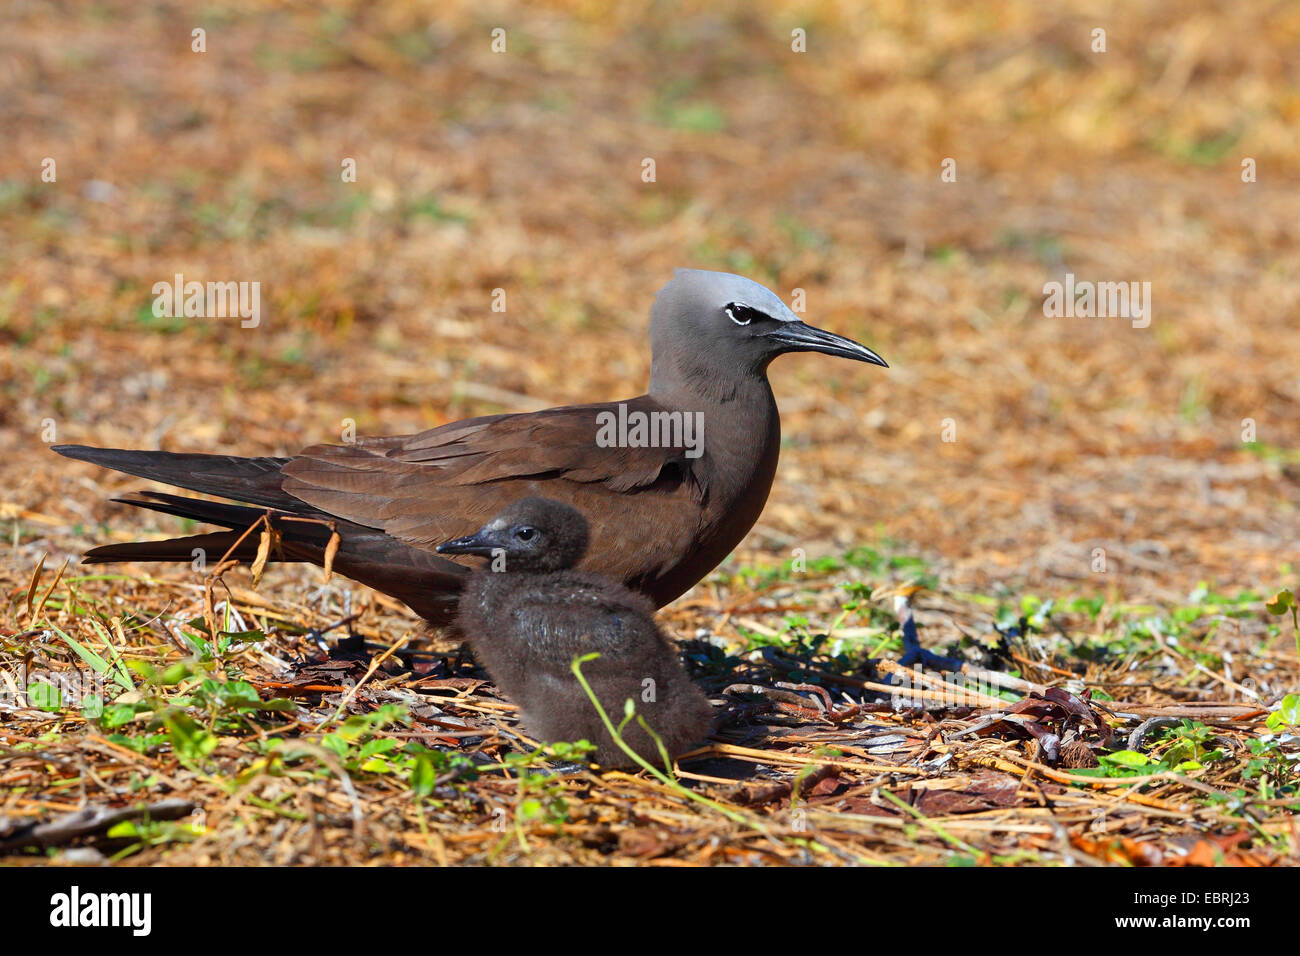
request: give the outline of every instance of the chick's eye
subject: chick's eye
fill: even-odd
[[[526,542],[532,540],[536,534],[536,529],[526,526],[516,529],[515,536],[518,540]]]
[[[742,326],[748,325],[755,319],[761,319],[767,317],[761,311],[736,303],[731,303],[726,306],[724,310],[728,317],[736,324]]]

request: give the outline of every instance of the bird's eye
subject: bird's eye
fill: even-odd
[[[728,317],[736,324],[740,326],[747,326],[755,319],[761,319],[766,317],[764,313],[756,309],[736,303],[730,303],[723,309]]]
[[[519,527],[515,532],[515,538],[521,541],[527,542],[533,539],[537,533],[535,528],[527,526]]]

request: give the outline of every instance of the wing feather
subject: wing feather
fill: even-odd
[[[383,530],[409,544],[424,548],[475,529],[487,516],[522,494],[546,494],[537,483],[556,479],[591,488],[590,494],[571,488],[572,498],[583,499],[654,489],[681,495],[701,508],[708,491],[692,459],[679,447],[602,447],[597,441],[600,412],[619,412],[615,403],[556,408],[534,413],[487,416],[453,423],[410,436],[310,447],[283,466],[283,490],[313,506],[338,517]],[[646,395],[626,402],[629,412],[665,411]],[[664,530],[677,537],[694,530],[686,526]],[[465,494],[466,486],[477,486],[474,495]]]

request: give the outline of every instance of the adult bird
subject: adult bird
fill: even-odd
[[[755,523],[769,495],[779,456],[780,421],[766,371],[772,359],[789,352],[818,352],[886,367],[884,360],[864,345],[804,323],[772,291],[749,279],[729,273],[679,269],[654,300],[650,322],[651,368],[647,393],[626,401],[559,407],[531,413],[481,416],[406,436],[362,438],[351,444],[314,444],[290,459],[57,446],[55,452],[129,474],[240,503],[230,504],[154,492],[135,493],[117,500],[229,529],[174,539],[102,546],[87,552],[85,562],[151,561],[192,562],[198,549],[212,562],[225,555],[252,561],[260,544],[257,531],[235,544],[250,526],[267,516],[279,537],[272,559],[324,564],[333,535],[337,534],[332,569],[403,602],[435,626],[451,623],[468,568],[434,552],[438,543],[469,534],[516,499],[541,495],[575,507],[590,526],[590,543],[579,568],[614,578],[663,606],[693,586],[727,556]]]

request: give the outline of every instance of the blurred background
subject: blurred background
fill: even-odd
[[[51,441],[249,455],[291,453],[308,443],[339,440],[345,418],[362,434],[411,432],[470,415],[626,397],[642,392],[648,375],[647,316],[654,294],[678,265],[744,273],[789,298],[805,289],[808,321],[862,340],[890,360],[889,371],[798,355],[772,367],[787,445],[768,511],[733,561],[779,563],[800,547],[812,558],[884,539],[928,558],[954,587],[1178,597],[1199,583],[1264,589],[1290,582],[1300,526],[1300,395],[1294,335],[1300,313],[1300,4],[795,2],[457,3],[10,3],[0,33],[0,520],[0,580],[24,591],[37,556],[175,530],[173,520],[109,504],[107,496],[143,483],[54,457]],[[173,277],[261,282],[262,322],[154,317],[152,285]],[[1081,280],[1150,282],[1153,321],[1044,317],[1044,285],[1069,273]],[[1106,549],[1107,574],[1092,570],[1094,548]],[[507,312],[491,311],[496,288],[506,290]],[[956,181],[941,181],[944,160],[955,160]]]

